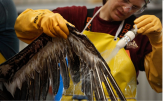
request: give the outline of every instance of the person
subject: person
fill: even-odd
[[[16,8],[12,0],[1,0],[0,3],[0,63],[2,63],[6,60],[15,55],[15,54],[19,52],[19,40],[16,35],[14,28],[14,26],[16,19],[18,15],[16,9]]]
[[[51,11],[47,9],[42,9],[36,10],[28,9],[21,13],[18,17],[15,24],[15,28],[17,36],[19,39],[29,44],[30,43],[44,32],[48,35],[52,37],[61,37],[67,39],[69,32],[66,23],[68,23],[74,26],[81,32],[86,35],[92,42],[101,54],[108,64],[111,69],[111,72],[127,100],[136,100],[137,77],[140,71],[145,71],[148,80],[151,87],[157,92],[162,92],[162,25],[160,21],[156,16],[152,15],[144,15],[140,17],[136,18],[133,14],[143,12],[147,5],[151,1],[147,0],[108,0],[104,5],[99,7],[95,7],[92,13],[84,6],[59,7]],[[110,54],[112,49],[114,49],[114,45],[123,37],[126,32],[134,27],[135,24],[138,28],[137,35],[132,41],[128,43],[124,49],[121,49],[115,57],[109,61],[106,60]],[[61,100],[72,100],[73,93],[81,94],[78,89],[74,93],[70,87],[69,89],[64,92]],[[105,94],[108,98],[110,100],[109,96],[106,91]],[[86,29],[83,28],[87,25]],[[92,23],[88,22],[92,20]],[[88,15],[91,14],[91,17]]]
[[[12,0],[0,0],[0,64],[4,62],[19,52],[19,40],[16,35],[14,28],[14,26],[16,19],[18,15],[16,9],[16,8]],[[4,84],[0,83],[0,87],[4,89],[0,89],[0,100],[8,100],[8,98],[12,99],[12,97],[3,85]]]

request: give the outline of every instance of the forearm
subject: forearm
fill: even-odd
[[[146,75],[151,87],[157,92],[162,92],[162,35],[161,37],[158,41],[158,43],[152,45],[152,52],[151,52],[147,55],[146,55],[144,63]]]

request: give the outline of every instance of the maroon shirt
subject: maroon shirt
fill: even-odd
[[[129,50],[131,59],[135,67],[137,75],[138,77],[139,71],[144,71],[144,59],[145,55],[151,52],[152,50],[151,45],[147,37],[148,36],[138,34],[135,38],[135,39],[128,44],[125,49],[128,50]],[[52,11],[55,13],[60,13],[67,21],[71,23],[81,32],[84,28],[86,24],[87,10],[88,9],[84,6],[74,6],[70,7],[60,7]],[[92,24],[92,32],[100,32],[110,34],[114,36],[121,22],[112,22],[106,21],[102,19],[98,16],[99,14],[93,19]],[[99,8],[101,7],[96,7],[94,10],[94,14]],[[129,19],[128,17],[127,21],[131,20],[132,24],[134,19]],[[122,32],[124,31],[123,29]],[[126,25],[126,22],[125,23]]]

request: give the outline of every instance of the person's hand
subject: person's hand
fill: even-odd
[[[67,23],[72,26],[73,26],[72,24],[67,21],[58,13],[46,13],[48,14],[44,14],[41,18],[41,19],[38,23],[43,31],[43,32],[49,36],[54,37],[59,36],[65,39],[66,39],[69,34],[69,31],[66,25],[66,23]]]
[[[47,9],[41,9],[35,10],[31,9],[27,9],[24,11],[17,17],[14,27],[17,37],[24,42],[29,44],[37,38],[43,33],[47,34],[49,36],[54,37],[58,36],[66,39],[69,34],[69,31],[66,24],[67,23],[72,26],[74,27],[74,25],[73,25],[68,22],[58,13],[54,13],[51,11]]]
[[[153,15],[144,15],[140,17],[135,20],[134,22],[137,26],[138,30],[137,33],[140,34],[147,35],[152,45],[153,44],[159,43],[157,42],[161,39],[162,35],[162,25],[160,21],[160,19]]]

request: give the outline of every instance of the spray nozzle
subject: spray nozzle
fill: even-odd
[[[137,30],[138,30],[136,23],[135,26],[134,24],[135,28],[132,28],[131,31],[136,35],[137,34]]]
[[[136,25],[135,24],[135,28],[132,29],[125,34],[123,38],[120,39],[116,46],[118,46],[120,49],[126,46],[128,42],[132,41],[135,37],[137,33],[137,29],[138,30]]]
[[[132,41],[135,37],[137,33],[137,29],[138,30],[136,25],[135,24],[135,28],[132,29],[125,34],[123,38],[122,38],[117,42],[116,46],[113,50],[110,55],[106,60],[106,61],[110,61],[117,53],[120,49],[125,47],[126,46],[128,42]]]

